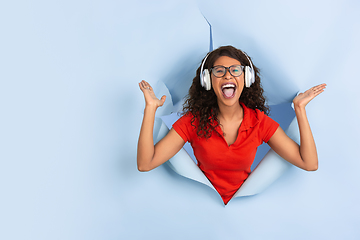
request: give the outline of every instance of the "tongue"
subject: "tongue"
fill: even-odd
[[[228,98],[232,97],[234,93],[234,88],[227,88],[223,89],[223,91],[224,95]]]

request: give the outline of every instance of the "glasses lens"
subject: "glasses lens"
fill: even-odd
[[[225,75],[226,69],[225,67],[221,66],[216,66],[218,67],[214,67],[212,70],[212,74],[213,73],[215,77],[223,77]]]
[[[242,67],[239,65],[233,65],[235,66],[231,66],[230,69],[231,74],[235,77],[237,77],[241,75],[242,73]]]

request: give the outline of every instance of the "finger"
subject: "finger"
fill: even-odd
[[[317,96],[323,92],[325,91],[323,90],[318,90],[320,91],[315,91],[311,93],[311,99],[315,98]]]
[[[323,92],[325,88],[326,87],[318,87],[312,90],[314,91],[312,92],[316,93]]]
[[[143,83],[141,82],[140,81],[139,86],[140,90],[143,91],[144,89]]]
[[[144,81],[143,80],[144,85],[143,83],[144,89],[152,90],[152,88],[150,84],[148,82]]]
[[[142,80],[139,84],[140,87],[142,91],[148,89],[152,90],[150,89],[152,89],[149,83],[148,83],[144,80]]]
[[[323,92],[325,91],[323,90],[319,90],[321,91],[318,91],[314,93],[314,97],[315,97],[322,93]]]
[[[145,86],[145,81],[143,79],[139,84],[141,88],[144,88]]]
[[[161,107],[163,105],[166,99],[166,95],[163,95],[160,100],[161,102]]]
[[[322,88],[314,90],[314,92],[320,92],[324,91],[324,88]]]
[[[325,87],[326,86],[322,84],[317,86],[316,86],[312,88],[311,88],[308,90],[306,92],[312,95],[316,95],[315,96],[322,92],[323,90],[324,92]]]
[[[312,89],[314,90],[318,90],[325,89],[326,88],[326,84],[324,83],[313,87]]]
[[[313,89],[318,90],[325,89],[326,87],[326,85],[320,85],[318,86],[317,86]]]
[[[149,84],[148,82],[144,81],[144,88],[147,89],[148,89],[150,85]]]

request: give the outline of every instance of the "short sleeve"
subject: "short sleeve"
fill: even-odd
[[[190,114],[186,114],[178,119],[172,126],[175,131],[180,135],[185,142],[190,141],[191,137],[192,129],[194,128],[191,124],[191,116]]]
[[[273,135],[278,128],[279,126],[279,124],[275,121],[266,115],[264,113],[262,120],[261,118],[260,126],[261,136],[263,141],[267,143]]]

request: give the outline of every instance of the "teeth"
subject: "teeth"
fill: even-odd
[[[224,85],[223,84],[222,89],[226,88],[235,87],[235,84],[229,83]]]

